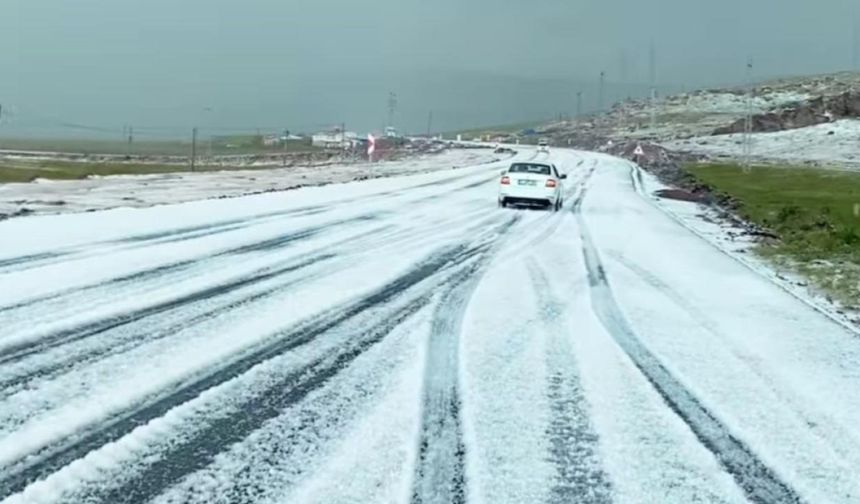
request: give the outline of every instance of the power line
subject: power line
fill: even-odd
[[[433,118],[433,111],[431,110],[428,115],[427,132],[428,139],[431,135]]]
[[[743,169],[747,172],[750,168],[752,151],[753,107],[753,101],[755,90],[752,80],[753,78],[753,59],[749,56],[746,67],[746,78],[749,88],[747,98],[747,104],[744,124],[743,147]]]
[[[649,50],[649,82],[652,87],[656,87],[657,81],[657,75],[656,46],[653,37],[650,41]]]
[[[604,96],[604,91],[606,72],[602,70],[600,73],[598,95],[598,111],[603,112]]]
[[[196,164],[196,148],[197,144],[198,128],[194,127],[192,131],[192,139],[191,162],[191,171],[194,172]]]
[[[388,126],[393,128],[393,119],[397,109],[398,105],[398,99],[396,93],[392,92],[389,92],[388,103]]]
[[[651,37],[649,49],[649,67],[650,95],[650,127],[652,131],[656,129],[657,101],[657,63],[656,46],[653,38]]]
[[[860,10],[853,16],[853,28],[852,51],[852,70],[856,71],[860,71]]]
[[[132,146],[134,135],[134,130],[132,126],[128,126],[127,147],[127,156],[131,157]]]
[[[626,83],[629,77],[628,72],[628,57],[627,53],[625,49],[621,49],[619,59],[619,66],[620,74],[619,72],[620,79],[622,83]]]

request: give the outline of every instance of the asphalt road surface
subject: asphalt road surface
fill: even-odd
[[[559,213],[497,208],[495,198],[501,163],[426,174],[230,199],[80,214],[13,219],[0,224],[0,498],[9,503],[607,503],[858,503],[860,490],[860,338],[688,231],[642,196],[629,163],[597,154],[557,150],[548,155],[522,150],[515,159],[549,159],[568,175],[566,207]]]

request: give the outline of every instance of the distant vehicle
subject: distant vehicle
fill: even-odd
[[[559,174],[555,165],[548,163],[515,163],[502,172],[498,197],[498,203],[500,207],[504,208],[510,205],[519,206],[543,206],[558,212],[563,206],[563,180],[567,178],[567,174]]]
[[[547,153],[549,153],[549,144],[547,140],[540,140],[538,144],[538,152]]]

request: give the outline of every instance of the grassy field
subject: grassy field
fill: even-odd
[[[760,246],[759,251],[779,265],[789,267],[804,274],[831,296],[847,306],[860,307],[860,173],[833,170],[792,167],[754,167],[747,171],[736,165],[707,164],[687,166],[688,171],[717,191],[730,195],[740,203],[740,213],[742,217],[767,229],[779,236],[778,241]]]
[[[13,150],[116,155],[130,154],[134,156],[188,156],[191,152],[191,140],[136,140],[129,146],[126,141],[99,139],[30,139],[0,138],[0,150]],[[197,151],[200,156],[209,155],[211,147],[211,155],[232,155],[283,152],[285,146],[263,146],[262,137],[254,135],[236,135],[230,136],[212,137],[210,146],[210,138],[201,136],[198,140]],[[288,140],[286,147],[289,152],[301,152],[318,150],[311,145],[309,140]]]
[[[550,122],[548,119],[541,121],[536,121],[510,124],[475,128],[461,130],[443,133],[443,138],[450,139],[456,138],[457,134],[462,135],[463,140],[471,140],[475,137],[481,136],[485,134],[502,133],[516,133],[528,128],[537,128]]]

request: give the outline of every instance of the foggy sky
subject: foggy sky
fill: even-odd
[[[409,131],[426,130],[428,111],[434,111],[433,131],[542,118],[575,110],[575,91],[584,90],[587,110],[596,107],[596,76],[604,69],[610,84],[606,100],[647,90],[649,42],[655,40],[659,84],[666,90],[743,82],[747,56],[754,57],[756,78],[848,70],[852,60],[852,27],[860,9],[854,0],[365,0],[0,0],[0,102],[5,108],[0,134],[51,132],[85,136],[84,126],[113,130],[132,123],[144,134],[166,134],[199,126],[210,129],[289,127],[295,131],[310,131],[343,121],[356,130],[378,129],[385,124],[388,91],[398,93],[397,125]]]

